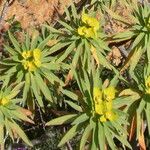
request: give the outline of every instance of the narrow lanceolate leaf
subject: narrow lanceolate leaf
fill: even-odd
[[[22,82],[20,83],[14,87],[14,88],[11,92],[7,97],[9,99],[11,99],[15,97],[20,91],[24,84],[24,82]]]
[[[13,132],[9,124],[9,122],[7,118],[5,120],[5,126],[7,131],[9,135],[13,141],[14,143],[14,139]]]
[[[57,61],[57,62],[61,62],[67,58],[69,54],[73,51],[76,45],[75,46],[75,42],[73,42],[73,43],[69,45],[67,49],[65,51],[60,57]]]
[[[72,99],[72,100],[76,100],[77,101],[78,100],[78,96],[74,93],[70,91],[66,90],[62,90],[61,92],[65,95]]]
[[[136,49],[134,53],[131,58],[130,63],[130,72],[132,72],[134,70],[140,59],[145,50],[146,49],[144,49],[140,47],[141,48]]]
[[[110,132],[109,128],[105,125],[104,126],[104,131],[106,139],[109,145],[112,150],[116,150],[116,147],[113,141],[113,138],[111,133]]]
[[[142,44],[139,42],[141,42],[145,35],[145,33],[140,33],[136,38],[133,43],[132,45],[132,49],[136,47],[137,45]]]
[[[40,92],[38,88],[37,89],[37,85],[33,76],[32,74],[31,77],[31,87],[35,96],[37,101],[40,106],[40,107],[44,107],[44,106],[42,99],[42,95],[41,97]]]
[[[4,125],[1,121],[0,126],[0,145],[4,143]]]
[[[113,132],[112,133],[114,136],[115,137],[119,140],[122,144],[123,145],[127,146],[129,149],[132,149],[131,145],[129,144],[126,138],[126,136],[120,136],[116,134],[118,133]]]
[[[72,2],[71,7],[71,9],[74,20],[76,20],[78,17],[77,10],[74,4]]]
[[[9,30],[8,33],[9,37],[15,48],[15,52],[16,51],[19,53],[21,53],[20,45],[19,44],[15,38],[11,33]]]
[[[54,28],[50,26],[45,24],[46,25],[42,25],[51,31],[53,33],[63,34],[62,33],[61,31]]]
[[[31,123],[35,123],[30,119],[18,109],[19,110],[11,111],[11,112],[14,116],[15,117],[16,117],[24,121],[30,122]],[[19,113],[19,111],[20,111],[20,112]]]
[[[93,150],[97,150],[98,148],[98,129],[96,124],[95,128],[93,128],[92,138],[91,149]]]
[[[150,135],[150,103],[147,103],[146,109],[145,110],[147,119],[148,129]]]
[[[13,122],[9,122],[9,124],[11,127],[19,136],[20,137],[22,138],[24,142],[28,144],[29,146],[33,146],[31,142],[29,140],[23,130],[14,122],[12,123]]]
[[[78,115],[76,114],[69,114],[71,115],[67,115],[56,118],[46,123],[46,126],[55,125],[61,125],[65,123],[68,123]]]
[[[65,102],[69,105],[74,109],[77,111],[82,112],[82,108],[78,105],[70,101],[65,100]]]
[[[122,17],[107,7],[105,5],[104,9],[105,7],[105,11],[107,11],[107,13],[111,15],[114,19],[124,23],[128,25],[129,25],[131,24],[127,22],[127,20]]]
[[[25,41],[26,49],[29,50],[30,48],[30,37],[28,33],[26,35]]]
[[[60,147],[70,140],[71,139],[77,134],[79,129],[78,130],[78,125],[76,125],[72,127],[64,136],[61,140],[59,144],[58,143],[58,147]]]
[[[105,140],[105,136],[104,129],[101,123],[99,121],[98,126],[98,137],[100,150],[105,150],[105,143],[106,145]]]
[[[64,22],[60,20],[58,22],[63,26],[70,31],[74,31],[74,29],[65,22]]]
[[[59,42],[53,46],[51,47],[53,48],[50,48],[48,55],[52,54],[58,51],[64,47],[70,44],[71,43],[73,42],[61,42],[63,43]]]
[[[13,55],[13,56],[17,54],[15,50],[12,48],[6,45],[4,45],[5,49],[12,55]]]
[[[38,86],[39,87],[43,94],[46,98],[47,99],[50,101],[52,101],[52,97],[51,96],[50,91],[47,86],[45,82],[44,82],[42,78],[39,74],[35,73],[35,80]]]
[[[88,120],[89,119],[89,115],[88,117],[86,113],[81,114],[78,118],[77,116],[76,118],[71,124],[73,125],[82,123]]]
[[[48,42],[52,37],[52,35],[49,35],[48,37],[41,42],[38,46],[39,49],[43,50],[43,49]]]
[[[84,131],[81,139],[80,146],[80,150],[84,150],[86,142],[87,142],[88,138],[90,135],[92,131],[92,129],[90,125],[87,125],[87,126]]]
[[[34,38],[32,38],[32,39],[30,47],[31,50],[35,49],[37,45],[39,37],[38,36]]]
[[[75,54],[73,58],[72,63],[72,64],[75,69],[78,63],[79,58],[83,48],[82,45],[83,47],[83,42],[79,45],[78,46],[76,50],[75,49]]]
[[[29,91],[30,87],[30,75],[31,74],[27,73],[25,75],[25,85],[23,89],[23,100],[26,100],[27,99],[27,95]]]
[[[142,122],[142,117],[141,113],[143,112],[146,102],[142,99],[137,110],[137,137],[141,136],[140,135],[141,128]]]

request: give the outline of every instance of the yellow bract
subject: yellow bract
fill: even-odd
[[[22,53],[22,57],[25,59],[22,60],[22,64],[25,70],[32,71],[34,71],[41,66],[41,50],[39,49],[36,49],[32,50],[25,51]]]
[[[115,98],[115,95],[116,91],[114,87],[109,87],[103,90],[103,91],[105,99],[109,101]]]
[[[115,97],[115,95],[116,91],[114,87],[110,87],[106,88],[103,90],[101,90],[97,87],[96,86],[93,90],[93,94],[94,102],[95,113],[101,115],[99,119],[102,122],[104,122],[108,120],[112,121],[116,119],[116,115],[112,110],[112,101]]]
[[[97,19],[89,16],[87,14],[83,13],[82,16],[81,21],[82,19],[82,21],[85,25],[78,28],[78,34],[86,37],[87,38],[96,38],[97,36],[97,32],[99,29],[99,23]]]
[[[9,104],[9,100],[6,98],[2,98],[0,101],[0,105],[4,105],[3,106],[7,104],[8,102]]]
[[[145,81],[146,91],[145,89],[146,93],[146,94],[150,94],[150,75]]]
[[[78,29],[78,34],[86,37],[86,38],[90,38],[91,36],[91,38],[95,36],[95,34],[93,28],[88,28],[84,26],[80,27]]]

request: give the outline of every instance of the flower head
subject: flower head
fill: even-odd
[[[4,97],[0,100],[0,105],[4,105],[3,106],[9,103],[10,100]]]
[[[150,76],[148,76],[145,80],[145,85],[146,89],[145,90],[146,94],[150,94]]]
[[[103,90],[103,94],[106,100],[109,101],[110,101],[115,98],[116,89],[113,87],[111,86]]]
[[[81,18],[82,22],[84,25],[78,28],[78,33],[79,35],[84,36],[87,38],[93,38],[97,37],[97,32],[99,29],[99,23],[97,19],[89,16],[87,14],[83,13]]]
[[[114,87],[110,87],[106,88],[103,90],[101,90],[97,87],[96,86],[93,90],[93,92],[94,106],[95,110],[94,110],[96,114],[100,115],[99,121],[100,120],[102,122],[104,122],[108,120],[112,121],[116,119],[116,116],[112,110],[113,109],[112,106],[112,104],[113,106],[112,101],[115,97],[115,95],[116,91]]]
[[[25,70],[32,71],[36,70],[35,69],[40,67],[41,65],[41,50],[39,49],[36,49],[32,50],[24,51],[22,54],[23,59],[24,58],[22,61],[22,64]]]
[[[90,27],[93,27],[96,32],[99,28],[99,23],[97,19],[93,17],[88,16],[87,14],[83,13],[81,19],[83,23]]]

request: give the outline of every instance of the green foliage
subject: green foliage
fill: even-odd
[[[79,98],[80,107],[82,108],[82,113],[81,111],[75,115],[76,114],[67,115],[54,119],[47,123],[46,125],[60,125],[63,123],[67,123],[71,121],[71,125],[72,125],[71,129],[66,133],[60,142],[58,146],[61,146],[76,135],[79,131],[82,131],[82,135],[80,143],[80,148],[78,149],[82,150],[85,146],[87,142],[88,141],[89,141],[91,149],[95,149],[99,148],[103,150],[105,149],[105,146],[106,140],[111,149],[116,149],[116,146],[113,140],[115,138],[116,138],[124,145],[130,148],[131,148],[130,144],[128,143],[126,139],[127,133],[126,134],[124,127],[123,129],[123,125],[127,124],[126,115],[122,112],[114,108],[113,109],[114,112],[117,117],[116,119],[112,121],[108,120],[103,122],[104,121],[100,121],[100,117],[103,116],[98,114],[97,113],[94,107],[95,104],[93,92],[94,87],[97,87],[99,84],[99,88],[106,88],[101,86],[103,85],[97,83],[97,81],[100,81],[100,78],[98,78],[98,73],[89,75],[84,71],[83,72],[83,78],[77,73],[75,73],[75,77],[82,92],[82,96],[80,97]],[[72,102],[70,105],[73,108],[78,108],[79,106],[75,103]],[[91,136],[93,137],[89,140],[90,135]]]
[[[98,19],[96,19],[95,13],[93,13],[89,11],[83,11],[81,15],[78,15],[77,11],[74,5],[74,4],[71,5],[71,9],[70,13],[66,8],[66,16],[65,20],[60,20],[55,28],[45,25],[50,31],[53,34],[57,35],[57,38],[56,38],[58,42],[50,49],[50,54],[52,54],[56,52],[61,50],[63,47],[66,50],[62,50],[60,54],[59,52],[58,59],[56,62],[67,61],[69,60],[69,57],[71,57],[70,61],[73,67],[76,68],[79,62],[80,62],[83,67],[84,68],[88,70],[93,66],[91,65],[102,65],[107,67],[108,68],[112,69],[112,67],[106,58],[106,52],[110,50],[106,42],[105,43],[106,36],[102,29]]]
[[[145,2],[144,0],[144,5],[138,5],[138,1],[134,0],[136,1],[130,2],[127,1],[125,4],[127,8],[128,7],[131,12],[131,15],[129,16],[130,22],[127,22],[125,18],[123,18],[120,16],[109,10],[108,11],[109,14],[112,15],[113,18],[122,22],[123,22],[128,25],[128,29],[126,31],[118,33],[119,34],[114,35],[113,39],[118,42],[119,41],[123,41],[132,39],[133,40],[132,44],[130,48],[131,49],[129,62],[130,66],[130,72],[132,72],[135,68],[137,64],[142,56],[142,54],[146,54],[147,58],[146,58],[149,63],[150,59],[149,51],[150,35],[150,10],[148,2]]]
[[[101,150],[110,149],[114,150],[119,149],[137,149],[132,144],[131,139],[136,136],[140,149],[147,149],[144,140],[144,125],[150,134],[150,105],[149,101],[150,97],[150,55],[149,51],[150,35],[150,6],[145,0],[142,5],[136,0],[123,0],[121,4],[114,0],[94,0],[86,2],[91,5],[87,5],[82,9],[77,9],[76,5],[72,3],[70,7],[65,9],[64,15],[54,26],[48,25],[43,25],[38,36],[32,36],[32,39],[28,34],[24,33],[23,38],[19,40],[8,30],[9,40],[4,45],[7,54],[0,61],[1,88],[0,95],[0,141],[1,149],[4,150],[5,148],[4,144],[8,134],[14,143],[16,133],[26,144],[33,146],[21,128],[19,122],[28,122],[33,123],[30,117],[33,112],[32,117],[36,117],[37,107],[40,112],[40,118],[46,112],[47,114],[54,113],[53,119],[47,122],[47,117],[44,121],[42,117],[43,127],[48,126],[59,126],[61,131],[65,129],[65,134],[59,142],[58,147],[62,148],[62,146],[72,140],[78,135],[80,143],[76,145],[76,148],[82,150],[86,148],[93,150],[99,149]],[[125,25],[124,31],[107,36],[105,27],[104,18],[112,18],[118,21]],[[123,45],[125,49],[128,41],[130,44],[129,48],[124,50],[129,53],[126,58],[122,58],[121,66],[113,66],[111,63],[114,53],[114,47],[119,48]],[[114,9],[121,5],[131,11],[128,21],[116,13]]]
[[[22,121],[29,122],[33,123],[32,122],[28,116],[22,111],[24,109],[16,104],[22,101],[22,99],[16,98],[16,97],[20,91],[24,83],[19,83],[19,84],[12,88],[12,86],[6,87],[2,89],[1,88],[0,95],[0,134],[1,132],[0,139],[0,144],[3,145],[4,143],[4,141],[7,135],[5,134],[8,134],[14,142],[14,135],[16,134],[23,139],[24,142],[31,146],[32,146],[32,144],[28,139],[24,132],[19,126],[17,123],[17,121]],[[6,130],[7,132],[4,131]]]
[[[2,70],[1,73],[2,78],[3,82],[3,87],[13,83],[18,84],[21,82],[24,82],[23,91],[23,100],[24,100],[23,104],[27,104],[30,109],[34,109],[35,108],[35,104],[34,97],[35,97],[40,107],[44,108],[43,100],[43,96],[49,101],[52,103],[53,101],[50,89],[49,87],[56,82],[61,84],[61,85],[65,84],[54,74],[54,71],[58,71],[61,67],[61,62],[56,62],[56,58],[54,57],[49,56],[49,49],[45,47],[48,42],[52,37],[52,35],[50,35],[46,38],[45,39],[41,39],[41,37],[37,37],[30,39],[29,34],[25,35],[25,39],[23,43],[20,44],[10,32],[9,33],[9,37],[13,45],[11,46],[5,45],[5,48],[8,52],[10,56],[9,58],[6,58],[1,61],[0,62]]]

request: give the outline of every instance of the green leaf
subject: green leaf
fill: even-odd
[[[80,115],[71,123],[73,125],[82,123],[88,120],[89,119],[89,115],[88,117],[86,113],[84,113]]]
[[[146,114],[147,122],[149,134],[150,134],[150,103],[148,102],[146,106],[145,112]]]
[[[42,51],[46,45],[52,37],[52,35],[50,35],[40,43],[37,48],[41,49]]]
[[[0,123],[0,145],[3,144],[4,144],[4,124],[2,123]]]
[[[54,28],[48,25],[42,25],[45,27],[51,31],[51,32],[59,34],[63,34],[62,33],[61,31]]]
[[[71,139],[78,133],[79,127],[80,126],[76,125],[72,127],[64,136],[61,140],[58,145],[58,147],[60,147],[70,140]]]
[[[26,39],[25,38],[26,49],[29,50],[30,48],[30,37],[28,33],[27,33],[25,37]]]
[[[70,31],[74,31],[74,29],[69,25],[67,23],[60,20],[58,22],[63,26]]]
[[[98,148],[98,132],[97,123],[94,129],[93,127],[92,141],[91,146],[91,150],[97,150]]]
[[[57,62],[61,62],[67,58],[69,54],[73,51],[76,46],[76,43],[75,45],[76,42],[71,42],[73,43],[69,45],[69,46],[65,51],[60,57],[57,61]]]
[[[12,55],[15,56],[13,55],[17,55],[17,54],[14,49],[6,45],[4,45],[5,49]]]
[[[53,83],[57,82],[62,86],[64,86],[64,82],[61,80],[59,79],[61,78],[59,78],[54,74],[51,72],[48,73],[47,72],[45,77],[47,78],[49,75],[49,79],[50,77],[52,82],[52,80],[56,82]]]
[[[82,108],[78,105],[72,102],[73,101],[68,101],[66,100],[64,101],[74,109],[77,111],[82,112]]]
[[[52,54],[60,50],[66,46],[70,45],[72,42],[73,41],[68,41],[70,42],[61,42],[63,43],[59,42],[53,46],[49,49],[49,54],[48,55]]]
[[[37,46],[38,41],[39,37],[38,36],[34,38],[32,38],[30,49],[32,50],[36,48]]]
[[[43,80],[40,74],[39,74],[35,72],[35,80],[38,86],[39,87],[43,94],[46,98],[47,99],[52,102],[52,99],[50,91],[46,84]]]
[[[137,110],[137,137],[139,137],[142,123],[142,113],[144,112],[144,108],[146,104],[146,102],[142,99]]]
[[[130,62],[130,70],[129,71],[131,75],[132,73],[140,59],[145,50],[146,49],[144,49],[140,47],[137,49],[136,48],[134,53],[130,59],[131,59]]]
[[[126,32],[122,32],[115,34],[117,35],[114,35],[113,39],[117,42],[118,42],[130,39],[134,36],[135,36],[133,32],[129,31],[124,31]]]
[[[24,142],[28,144],[30,146],[34,146],[32,144],[27,137],[23,130],[14,122],[12,123],[13,122],[9,122],[10,127],[15,130],[16,133],[22,138]]]
[[[113,135],[115,136],[113,137],[116,137],[122,144],[123,145],[127,146],[129,149],[132,149],[131,145],[129,144],[126,138],[126,135],[125,137],[122,135],[118,136],[117,133],[116,133],[111,130]]]
[[[105,125],[104,126],[104,130],[105,136],[109,145],[112,150],[116,150],[116,147],[113,141],[113,138],[111,133],[110,132],[109,128]]]
[[[39,105],[39,106],[43,108],[44,106],[42,99],[42,95],[41,97],[40,92],[36,82],[35,81],[34,76],[31,74],[30,73],[31,77],[31,87],[35,96],[37,101]]]
[[[134,49],[137,45],[141,44],[141,42],[145,35],[145,33],[141,32],[143,33],[141,33],[137,36],[132,44],[132,49]]]
[[[71,21],[71,15],[68,8],[66,6],[65,8],[65,12],[67,19],[67,20]]]
[[[21,54],[21,49],[20,48],[21,46],[20,45],[15,38],[11,33],[12,32],[8,31],[8,34],[11,41],[14,46],[16,51]]]
[[[75,51],[75,54],[72,60],[72,64],[75,69],[78,63],[79,59],[79,58],[83,48],[83,42],[81,42],[77,47]]]
[[[17,97],[17,95],[20,91],[24,84],[24,82],[22,82],[18,84],[11,90],[11,93],[6,97],[9,99],[11,99],[15,97],[16,95]]]
[[[9,124],[9,122],[7,118],[5,120],[5,126],[7,131],[9,135],[13,141],[14,143],[14,139],[12,130]]]
[[[87,125],[83,133],[80,144],[80,150],[84,150],[85,146],[86,143],[88,138],[90,135],[92,131],[92,129],[90,125]]]
[[[61,92],[65,95],[73,100],[77,101],[78,100],[78,96],[74,93],[70,91],[63,89]]]
[[[73,2],[72,1],[71,8],[71,9],[74,20],[76,20],[78,17],[77,11],[75,6]]]
[[[68,114],[70,115],[66,115],[53,119],[50,121],[46,123],[46,126],[58,125],[62,125],[63,124],[68,123],[78,115],[76,114]]]
[[[113,11],[112,10],[105,6],[104,7],[105,11],[112,17],[116,20],[117,20],[127,25],[131,25],[127,22],[127,20],[122,17],[121,16],[117,14]]]
[[[98,124],[98,138],[99,142],[100,150],[105,150],[105,143],[106,145],[105,140],[105,136],[104,129],[100,121]]]
[[[27,99],[27,95],[30,89],[30,75],[31,74],[27,73],[25,75],[25,85],[23,89],[23,100],[26,100]]]

